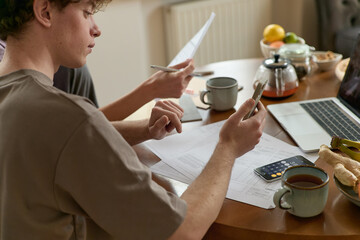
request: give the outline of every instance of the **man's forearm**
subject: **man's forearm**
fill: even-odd
[[[231,172],[235,160],[235,156],[230,153],[225,145],[218,145],[217,146],[211,158],[200,175],[198,177],[188,188],[181,197],[183,199],[187,202],[188,206],[187,214],[183,223],[170,239],[201,239],[204,235],[210,226],[215,220],[220,210],[227,192],[228,185],[230,180]]]

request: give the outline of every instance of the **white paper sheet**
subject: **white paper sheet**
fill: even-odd
[[[159,162],[155,164],[150,168],[152,171],[153,172],[167,177],[187,184],[190,184],[193,180],[189,178],[175,169],[170,166],[164,162],[163,161],[159,161]]]
[[[318,155],[314,154],[310,155],[304,153],[297,147],[290,145],[267,134],[263,133],[260,143],[251,151],[242,156],[236,160],[232,173],[230,183],[226,197],[235,200],[263,208],[270,209],[275,207],[272,200],[273,194],[280,186],[280,180],[269,184],[263,180],[254,173],[254,169],[260,166],[285,158],[297,155],[302,155],[314,163]],[[164,162],[155,165],[150,169],[168,177],[173,178],[186,183],[192,182],[200,173],[210,158],[218,140],[219,131],[224,121],[222,121],[179,134],[172,135],[159,141],[154,140],[143,143],[158,156]],[[168,170],[171,166],[171,172]]]
[[[170,63],[168,66],[173,66],[178,64],[188,59],[193,58],[204,37],[208,30],[212,22],[215,17],[215,13],[212,12],[209,18],[202,28],[196,34],[182,49]]]

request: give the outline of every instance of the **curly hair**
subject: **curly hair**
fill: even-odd
[[[0,39],[5,41],[9,35],[15,35],[19,33],[23,28],[26,23],[34,18],[33,5],[33,0],[0,0]],[[77,3],[83,0],[48,0],[52,3],[55,3],[57,7],[61,10],[71,3]],[[112,0],[89,0],[92,4],[95,11],[97,11]]]

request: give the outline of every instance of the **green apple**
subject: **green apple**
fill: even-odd
[[[298,41],[298,37],[295,33],[291,32],[287,32],[285,35],[284,40],[282,40],[286,43],[297,43]]]

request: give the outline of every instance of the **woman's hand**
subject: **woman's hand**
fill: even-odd
[[[150,85],[152,90],[150,90],[154,96],[154,98],[180,98],[186,89],[189,83],[192,78],[193,77],[189,75],[194,71],[194,67],[193,60],[190,59],[175,66],[171,66],[171,68],[178,69],[182,69],[181,71],[175,72],[167,72],[159,71],[152,75],[145,83]]]

